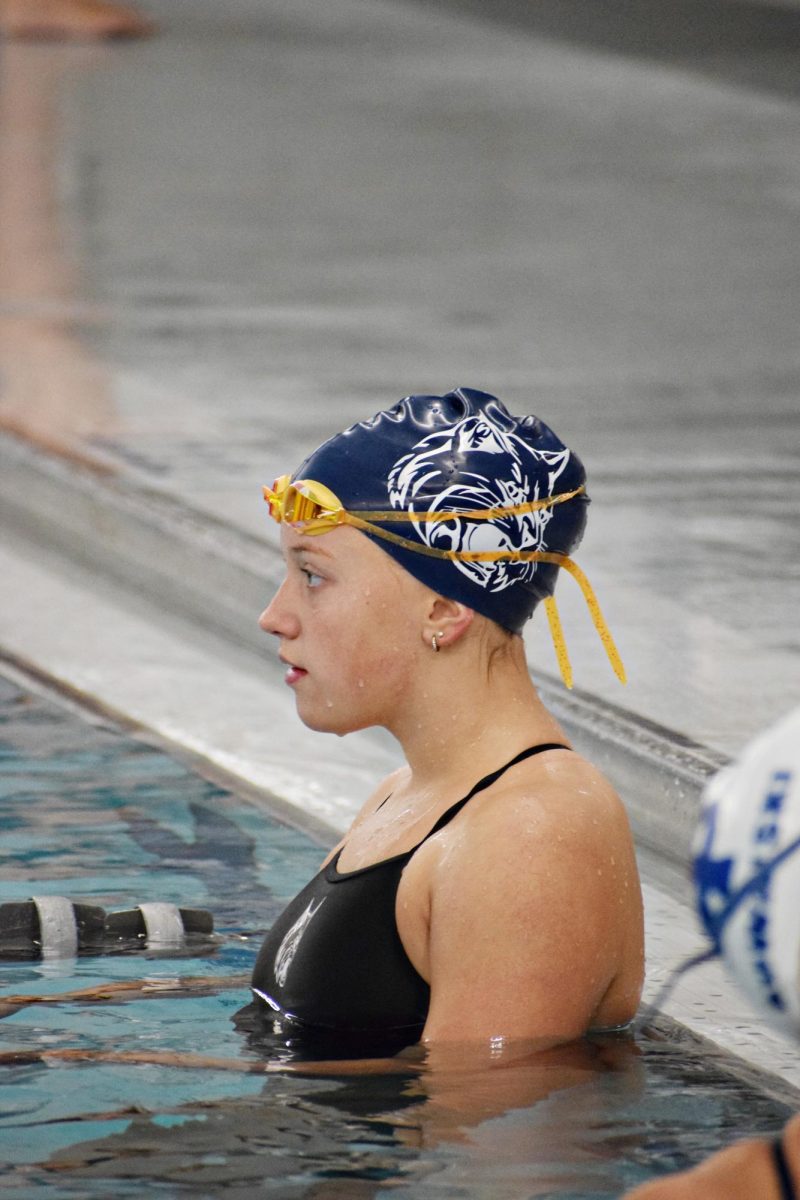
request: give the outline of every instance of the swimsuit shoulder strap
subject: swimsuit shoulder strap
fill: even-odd
[[[525,749],[499,768],[480,779],[467,794],[443,813],[423,840],[427,840],[446,826],[477,793],[488,788],[508,770],[515,765],[524,760],[533,756],[550,750],[561,749],[569,750],[569,747],[559,743],[542,743]]]
[[[782,1200],[796,1200],[796,1194],[783,1145],[782,1139],[779,1135],[770,1143],[772,1154],[773,1163],[778,1178]]]

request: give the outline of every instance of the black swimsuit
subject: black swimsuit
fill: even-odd
[[[423,839],[409,851],[361,869],[341,874],[337,869],[341,850],[311,881],[287,907],[264,940],[250,983],[264,1015],[272,1017],[293,1040],[335,1034],[337,1038],[378,1036],[391,1041],[395,1049],[419,1041],[427,1016],[431,989],[411,964],[398,934],[395,915],[396,896],[402,872],[418,847],[449,823],[475,794],[489,787],[512,766],[543,751],[568,748],[558,744],[540,744],[527,749],[477,783],[468,794],[447,810]]]

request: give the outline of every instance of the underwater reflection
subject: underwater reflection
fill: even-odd
[[[87,344],[83,326],[107,319],[101,311],[87,306],[83,293],[86,273],[79,253],[78,206],[86,201],[84,179],[78,190],[64,188],[65,162],[71,162],[75,152],[68,141],[70,91],[82,76],[107,60],[107,51],[81,46],[19,44],[0,39],[0,324],[0,427],[61,455],[99,465],[83,443],[90,438],[116,430],[118,418],[107,369]]]

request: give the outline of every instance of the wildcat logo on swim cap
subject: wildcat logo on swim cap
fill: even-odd
[[[554,510],[548,507],[529,512],[498,515],[492,520],[469,520],[469,510],[506,509],[555,495],[555,484],[566,468],[572,453],[565,447],[552,451],[539,451],[503,426],[488,407],[481,416],[471,416],[446,429],[429,433],[391,467],[388,479],[389,498],[392,508],[438,514],[456,511],[452,519],[415,521],[413,528],[418,537],[429,547],[459,552],[547,550],[545,535]],[[493,593],[532,578],[539,564],[534,561],[515,561],[510,559],[491,562],[453,560],[455,567],[480,586]],[[454,483],[448,467],[456,454],[471,466]],[[422,496],[421,504],[415,504],[418,493]]]

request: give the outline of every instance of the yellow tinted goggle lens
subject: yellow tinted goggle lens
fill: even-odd
[[[286,475],[278,478],[271,488],[263,487],[264,497],[269,506],[271,516],[279,523],[302,524],[304,533],[321,532],[341,522],[344,509],[335,494],[323,485],[312,481],[301,480],[292,483]]]
[[[301,522],[312,519],[318,516],[320,511],[320,506],[319,502],[310,497],[305,496],[295,490],[287,498],[285,510],[285,519],[292,522]]]

